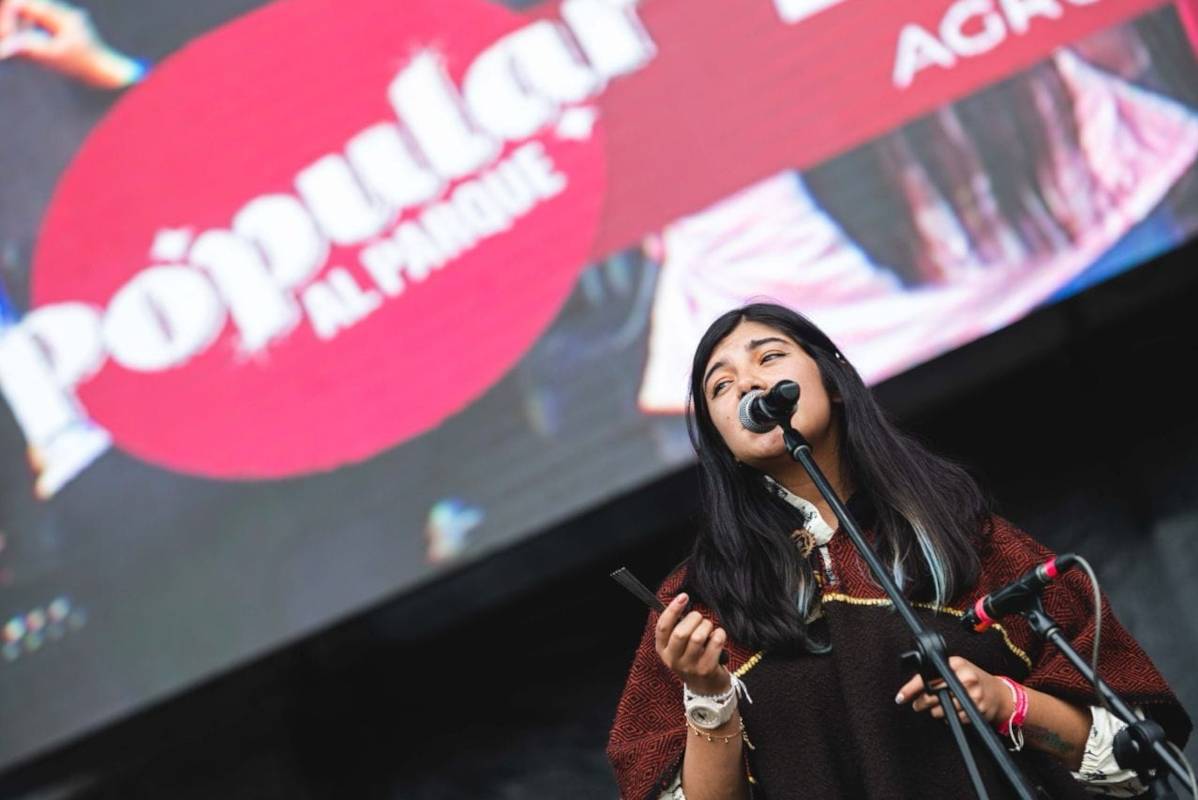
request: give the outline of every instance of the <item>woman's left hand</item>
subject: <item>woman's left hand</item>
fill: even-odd
[[[985,720],[992,725],[1009,718],[1013,710],[1014,702],[1010,691],[1004,682],[964,658],[952,656],[947,660],[950,667]],[[930,712],[933,718],[943,719],[945,714],[938,697],[926,691],[923,678],[917,674],[901,687],[895,701],[900,705],[909,703],[915,712]],[[968,718],[954,697],[954,706],[961,721],[968,723]],[[942,682],[932,681],[933,692]]]

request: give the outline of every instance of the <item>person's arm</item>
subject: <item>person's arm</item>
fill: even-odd
[[[695,694],[714,696],[727,692],[732,686],[731,675],[719,662],[727,637],[726,632],[695,611],[682,616],[688,601],[687,594],[678,594],[660,615],[656,628],[656,650],[663,663]],[[681,771],[681,786],[687,800],[749,800],[749,787],[745,768],[739,711],[734,711],[731,719],[715,729],[704,731],[689,727]]]
[[[1050,754],[1071,770],[1076,772],[1081,766],[1086,743],[1091,731],[1092,720],[1089,708],[1079,707],[1046,693],[1020,686],[1014,691],[1004,680],[983,670],[964,658],[954,656],[949,658],[949,665],[986,721],[996,728],[1011,720],[1017,709],[1017,695],[1020,690],[1026,693],[1026,711],[1019,730],[1026,745]],[[936,695],[924,693],[923,677],[916,675],[899,690],[896,703],[907,704],[916,712],[930,712],[934,718],[944,719],[944,711]],[[968,723],[968,719],[958,704],[956,713],[963,722]]]
[[[681,784],[686,800],[747,800],[749,796],[747,776],[745,771],[739,712],[734,712],[732,719],[719,728],[697,734],[692,730],[687,740],[682,769]]]
[[[107,45],[97,32],[86,11],[59,0],[0,0],[0,59],[20,56],[94,87],[105,89],[120,89],[141,81],[147,70],[146,64],[117,51]]]

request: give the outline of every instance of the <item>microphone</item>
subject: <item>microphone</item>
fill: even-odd
[[[768,432],[781,422],[788,421],[793,414],[800,395],[800,387],[795,381],[784,380],[777,383],[767,392],[757,389],[748,392],[739,403],[738,410],[739,420],[743,427],[752,432],[759,433]]]
[[[962,624],[967,630],[979,633],[987,629],[1000,617],[1028,609],[1031,601],[1046,586],[1061,574],[1073,567],[1077,560],[1075,554],[1067,553],[1051,559],[1037,566],[1015,581],[979,599],[971,609],[962,616]]]

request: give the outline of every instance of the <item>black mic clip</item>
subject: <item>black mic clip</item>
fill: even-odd
[[[738,407],[738,416],[743,428],[756,433],[765,433],[780,424],[788,422],[794,411],[800,395],[800,387],[796,382],[788,380],[778,381],[767,393],[757,388],[749,392],[741,400]]]

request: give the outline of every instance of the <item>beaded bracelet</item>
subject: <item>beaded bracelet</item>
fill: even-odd
[[[1009,735],[1017,751],[1022,749],[1024,745],[1022,727],[1028,711],[1029,701],[1026,689],[1020,684],[1004,676],[998,676],[1007,686],[1012,696],[1014,703],[1014,708],[1009,719],[1000,724],[997,729],[1000,734]]]
[[[703,737],[710,742],[721,741],[726,745],[731,741],[739,738],[751,750],[755,749],[748,737],[743,719],[738,719],[738,730],[730,735],[724,736],[717,735],[697,727],[687,718],[686,723],[695,736]]]

